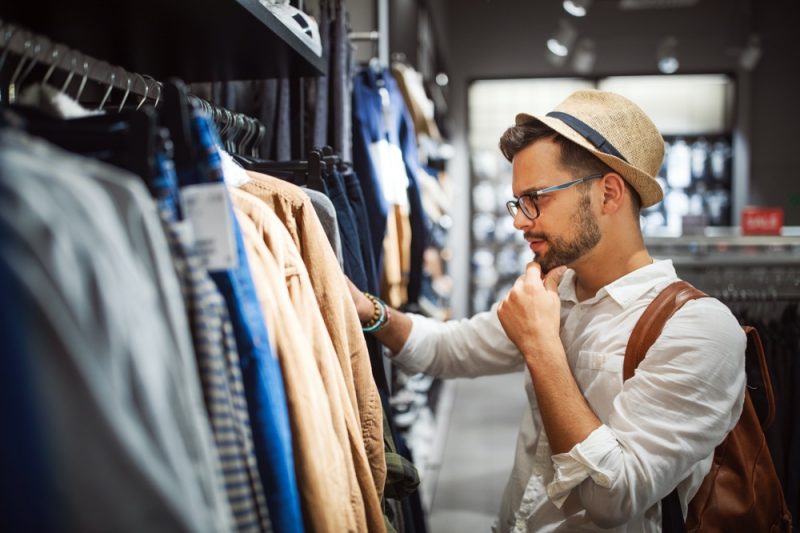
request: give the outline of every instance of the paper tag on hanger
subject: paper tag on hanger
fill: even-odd
[[[409,205],[408,194],[409,180],[400,148],[384,139],[369,145],[370,155],[380,179],[386,203],[404,206]]]
[[[186,218],[191,222],[195,239],[195,247],[205,266],[209,271],[226,270],[234,268],[238,265],[235,236],[233,231],[232,211],[228,202],[226,186],[222,183],[214,183],[188,186],[181,188],[182,205]]]

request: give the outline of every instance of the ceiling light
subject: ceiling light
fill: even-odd
[[[586,15],[589,8],[593,0],[563,0],[563,6],[564,10],[571,15],[577,17],[582,17]]]
[[[435,81],[440,87],[444,87],[448,85],[449,81],[449,77],[445,73],[441,72],[435,76]]]
[[[679,63],[677,51],[678,42],[675,37],[670,36],[665,38],[659,43],[657,51],[658,69],[664,74],[673,74],[679,69]]]
[[[553,54],[559,57],[566,57],[569,53],[577,37],[577,30],[565,19],[561,19],[559,22],[559,28],[552,37],[547,40],[547,47]]]
[[[739,57],[739,64],[741,68],[747,71],[752,71],[755,67],[760,59],[762,51],[760,38],[757,34],[753,34],[748,39],[748,41],[745,47],[742,51]]]
[[[577,73],[586,75],[592,72],[596,58],[595,48],[596,48],[594,41],[585,37],[578,42],[573,53],[572,66]]]

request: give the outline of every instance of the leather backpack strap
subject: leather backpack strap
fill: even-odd
[[[635,370],[643,359],[649,349],[660,335],[668,319],[689,300],[708,296],[687,282],[680,280],[669,285],[651,302],[635,325],[626,348],[623,367],[623,382],[633,376]]]
[[[761,374],[762,383],[764,387],[764,395],[767,401],[767,413],[764,420],[759,419],[763,431],[765,431],[771,426],[774,421],[776,413],[776,405],[769,371],[763,346],[758,332],[753,326],[743,326],[744,331],[748,337],[747,342],[752,344],[755,349],[754,351]],[[752,354],[751,350],[747,350],[748,355]]]

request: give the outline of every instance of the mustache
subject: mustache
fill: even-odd
[[[537,232],[529,231],[524,233],[523,237],[527,240],[533,239],[542,240],[549,240],[548,235],[542,232]]]

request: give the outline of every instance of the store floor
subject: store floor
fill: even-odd
[[[523,386],[524,373],[481,378],[473,380],[461,379],[454,382],[454,397],[440,466],[433,494],[429,519],[431,533],[468,533],[489,531],[498,512],[503,490],[512,467],[517,433],[522,414],[527,403]]]

